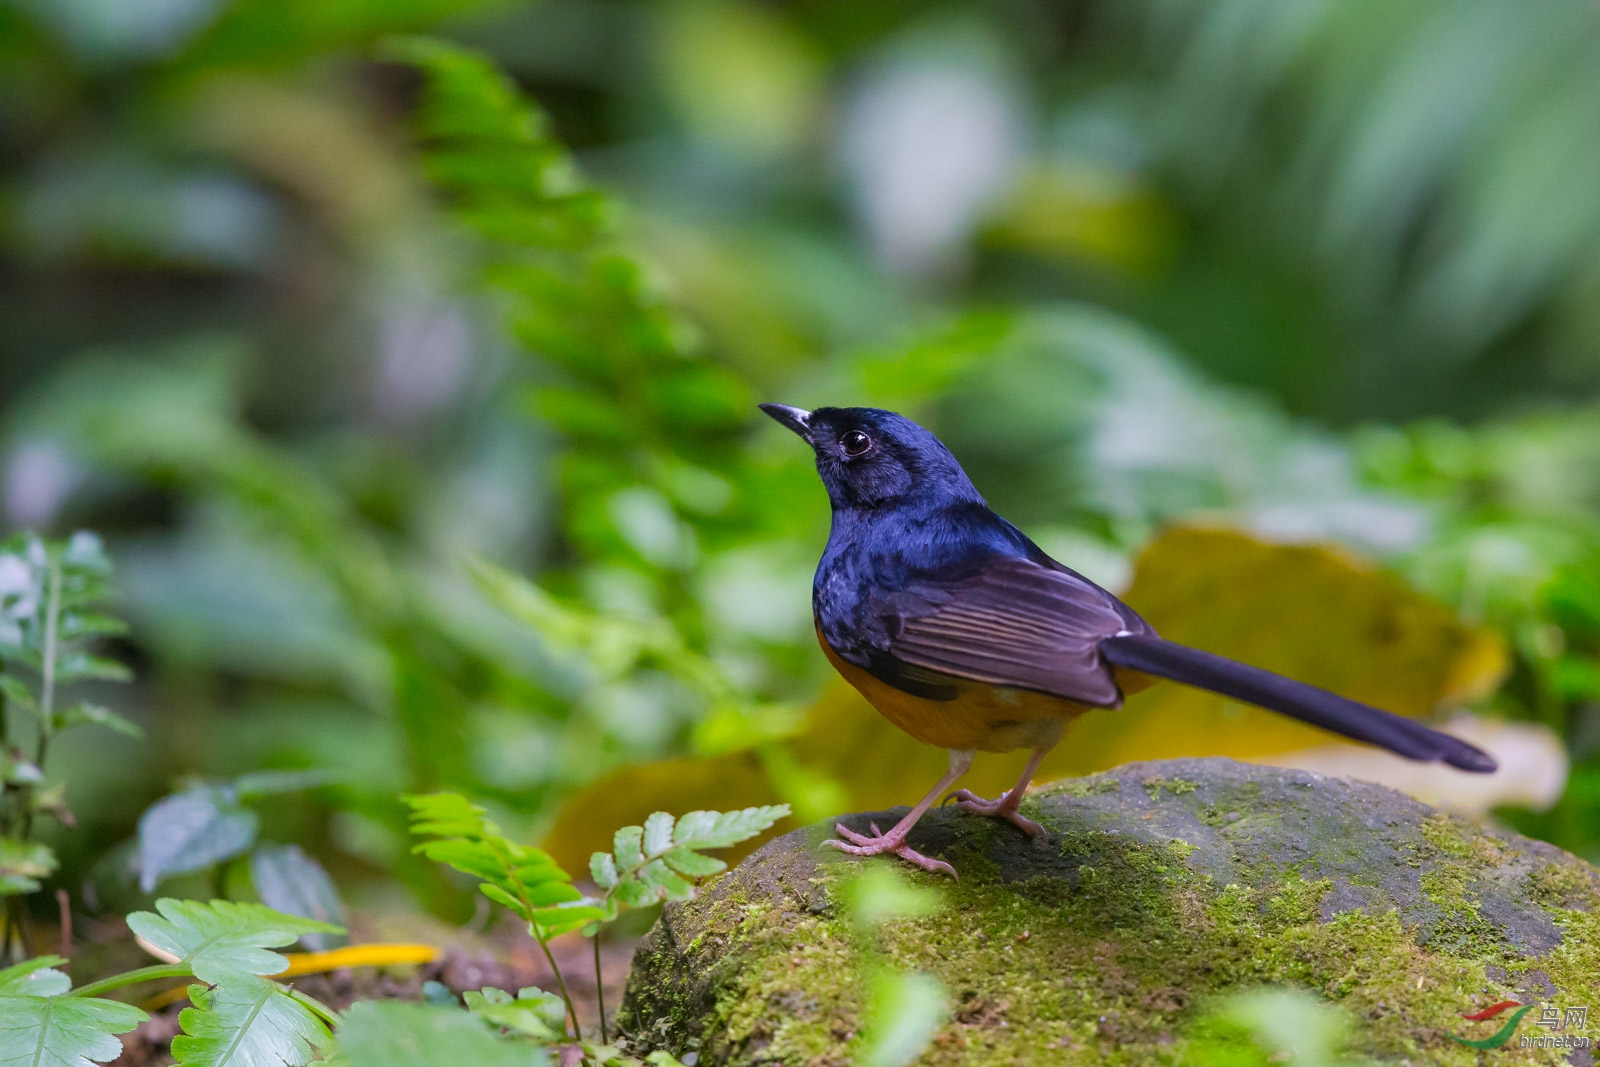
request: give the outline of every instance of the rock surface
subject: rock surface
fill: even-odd
[[[1500,1024],[1463,1022],[1461,1015],[1505,999],[1592,1008],[1589,1035],[1600,1036],[1600,872],[1548,844],[1476,827],[1378,785],[1207,758],[1140,763],[1038,789],[1022,808],[1050,832],[1031,842],[1008,824],[947,808],[932,811],[911,836],[913,847],[954,863],[960,884],[907,869],[905,877],[940,890],[945,906],[934,915],[890,921],[868,935],[856,930],[839,893],[863,862],[817,846],[832,824],[808,827],[770,842],[686,905],[670,905],[637,954],[621,1018],[636,1047],[697,1054],[699,1064],[845,1065],[856,1055],[869,960],[937,975],[950,995],[953,1012],[920,1062],[934,1064],[1181,1063],[1196,1019],[1220,993],[1267,984],[1293,985],[1341,1006],[1359,1055],[1393,1063],[1474,1064],[1482,1054],[1453,1042],[1452,1034],[1484,1039]],[[1589,1053],[1518,1048],[1513,1040],[1496,1062],[1589,1063]],[[890,825],[899,812],[849,815],[847,826]]]

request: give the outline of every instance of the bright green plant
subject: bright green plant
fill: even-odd
[[[184,901],[162,898],[155,912],[136,912],[128,917],[129,928],[167,962],[113,975],[73,989],[69,977],[55,968],[65,960],[52,956],[33,958],[0,973],[0,1065],[62,1063],[74,1067],[115,1058],[123,1050],[115,1035],[132,1029],[147,1017],[141,1009],[102,997],[113,990],[157,979],[183,977],[197,979],[187,990],[193,1006],[180,1013],[181,1034],[172,1041],[172,1053],[182,1067],[303,1067],[329,1039],[339,1016],[306,994],[266,977],[284,971],[289,961],[274,950],[306,934],[341,934],[340,928],[254,904]]]
[[[468,1008],[490,1023],[542,1040],[581,1040],[576,1011],[549,942],[562,934],[580,931],[593,939],[597,997],[601,997],[599,940],[605,925],[615,920],[622,910],[693,897],[699,879],[725,870],[725,862],[702,854],[707,850],[728,847],[756,836],[790,813],[787,805],[756,807],[726,813],[695,811],[677,818],[657,811],[641,826],[627,826],[615,832],[615,852],[594,854],[590,870],[603,895],[597,899],[584,896],[547,852],[511,841],[479,806],[454,793],[409,797],[413,833],[424,838],[414,851],[478,879],[480,893],[521,917],[541,949],[556,979],[564,1014],[555,1010],[554,997],[537,990],[523,990],[516,999],[486,990],[468,999]],[[590,1062],[604,1064],[605,1007],[603,998],[598,1001],[601,1046],[584,1045]]]
[[[23,533],[0,544],[0,728],[0,895],[7,899],[2,955],[26,952],[22,896],[35,891],[57,866],[53,850],[35,839],[39,816],[47,815],[69,825],[73,819],[66,798],[66,782],[44,786],[50,744],[63,731],[86,725],[99,725],[137,738],[140,729],[117,713],[98,704],[64,699],[64,688],[81,681],[127,681],[126,667],[90,652],[94,640],[123,632],[123,624],[100,610],[108,596],[111,565],[96,535],[81,531],[64,542],[48,542]]]

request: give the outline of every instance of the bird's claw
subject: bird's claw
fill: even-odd
[[[1039,835],[1043,828],[1036,822],[1020,814],[1016,809],[1016,805],[1010,802],[1010,792],[998,799],[990,800],[976,796],[968,789],[959,789],[947,795],[944,799],[944,803],[955,801],[958,807],[964,810],[987,816],[1004,818],[1011,822],[1031,838]]]
[[[884,836],[875,823],[871,825],[873,836],[858,833],[841,824],[837,824],[835,828],[841,839],[827,839],[821,844],[857,856],[870,856],[888,853],[896,856],[931,873],[944,873],[959,881],[956,870],[948,863],[919,853],[906,845],[904,835],[897,835],[891,830],[890,834]]]

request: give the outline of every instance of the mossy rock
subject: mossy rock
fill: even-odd
[[[1487,1038],[1503,1020],[1471,1024],[1460,1016],[1503,999],[1600,1009],[1600,872],[1548,844],[1472,825],[1384,787],[1303,772],[1206,759],[1138,763],[1040,788],[1023,805],[1049,836],[1032,842],[1008,824],[947,808],[930,812],[911,837],[912,846],[955,864],[959,884],[907,868],[907,877],[941,890],[946,906],[935,915],[890,921],[866,936],[857,932],[839,891],[864,862],[817,846],[833,825],[815,825],[775,839],[684,905],[670,905],[638,951],[621,1016],[635,1047],[697,1054],[699,1064],[844,1065],[857,1053],[868,957],[938,976],[953,999],[953,1012],[920,1062],[932,1064],[1182,1063],[1196,1020],[1221,993],[1267,984],[1296,986],[1339,1006],[1349,1019],[1353,1053],[1391,1063],[1475,1065],[1482,1054],[1452,1041],[1451,1034]],[[1500,1063],[1564,1063],[1565,1051],[1518,1048],[1514,1041],[1493,1054]],[[889,825],[900,812],[849,815],[847,826]]]

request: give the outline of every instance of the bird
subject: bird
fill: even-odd
[[[892,829],[864,834],[838,823],[826,845],[857,856],[891,854],[928,871],[956,876],[952,865],[911,849],[907,836],[931,805],[969,769],[976,752],[1030,751],[1017,784],[998,798],[986,799],[960,788],[947,797],[969,812],[1006,819],[1032,838],[1042,831],[1018,807],[1042,760],[1078,716],[1093,708],[1118,708],[1126,697],[1164,678],[1221,694],[1420,761],[1437,761],[1470,773],[1493,773],[1497,764],[1485,751],[1422,724],[1271,672],[1163,639],[1139,614],[1107,590],[1046,554],[1019,529],[991,510],[951,451],[930,431],[901,414],[869,407],[797,407],[767,402],[758,407],[810,445],[831,506],[831,527],[812,585],[816,636],[829,663],[883,716],[914,739],[949,750],[949,770]]]

